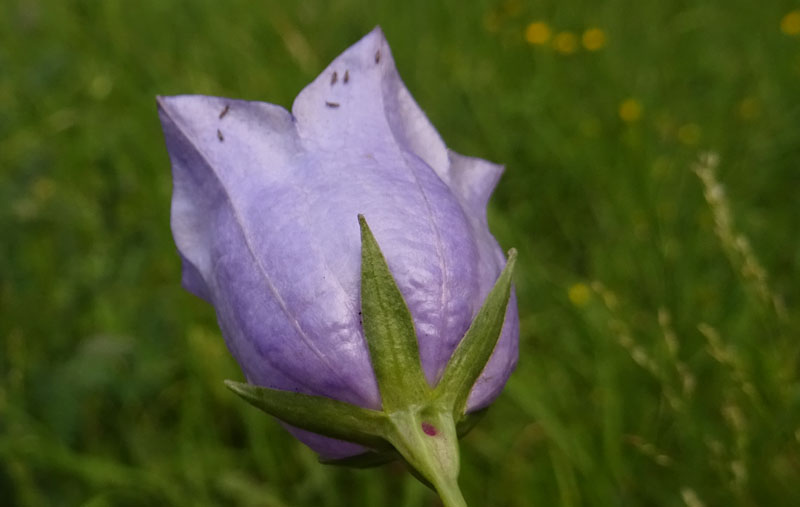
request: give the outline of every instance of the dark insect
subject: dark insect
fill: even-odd
[[[346,70],[343,79],[343,81],[346,85],[349,81],[349,70]]]
[[[338,76],[337,72],[335,71],[334,71],[331,78],[330,84],[333,85],[337,82]]]
[[[381,57],[381,53],[379,49],[375,54],[375,62],[376,64],[380,62]]]
[[[217,129],[217,136],[219,141],[222,142],[224,141],[224,137],[221,131],[222,130]]]
[[[221,119],[228,113],[230,108],[229,105],[226,104],[224,108],[220,113],[219,115],[219,119]]]
[[[327,107],[332,108],[337,108],[341,105],[340,104],[336,102],[332,102],[326,101],[325,103]]]

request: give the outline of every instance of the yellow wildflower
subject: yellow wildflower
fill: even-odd
[[[547,43],[551,36],[551,31],[549,27],[546,23],[539,21],[535,21],[528,25],[525,31],[525,38],[528,43],[534,45],[542,45]]]
[[[602,49],[606,44],[606,36],[604,30],[597,28],[592,28],[585,30],[582,36],[582,43],[585,49],[589,51],[596,51]]]
[[[588,302],[591,296],[590,288],[585,284],[580,282],[572,285],[568,290],[568,297],[571,303],[576,306],[579,307],[585,306]]]
[[[32,190],[34,197],[37,201],[44,201],[50,198],[55,192],[55,184],[53,180],[46,177],[42,177],[37,179],[33,185]]]
[[[745,120],[751,120],[759,116],[761,109],[759,101],[753,97],[747,97],[739,102],[738,108],[738,112],[740,117]]]
[[[701,129],[699,125],[692,123],[688,123],[679,127],[677,134],[679,141],[686,145],[695,145],[699,142],[701,134]]]
[[[523,4],[522,0],[507,0],[503,3],[502,8],[505,14],[509,16],[514,16],[520,13],[523,7]]]
[[[641,103],[637,100],[633,98],[628,98],[620,104],[618,112],[621,119],[628,123],[632,123],[638,121],[641,117],[643,110]]]
[[[592,117],[588,117],[583,119],[579,124],[579,129],[582,134],[587,137],[591,138],[596,137],[600,134],[602,130],[602,126],[597,118]]]
[[[556,35],[553,40],[553,47],[558,52],[565,55],[574,53],[578,48],[578,42],[577,37],[574,33],[567,31],[563,31]]]
[[[493,11],[488,11],[484,16],[483,20],[485,29],[490,33],[494,33],[498,31],[501,25],[500,18],[497,13]]]
[[[789,12],[782,17],[780,24],[780,29],[784,34],[793,36],[800,35],[800,9]]]

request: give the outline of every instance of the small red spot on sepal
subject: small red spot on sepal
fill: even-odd
[[[436,436],[438,433],[436,427],[431,424],[426,422],[422,422],[421,426],[423,431],[426,435],[432,436]]]

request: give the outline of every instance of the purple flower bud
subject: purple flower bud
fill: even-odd
[[[366,216],[414,319],[423,369],[429,384],[436,385],[448,361],[498,277],[506,260],[488,229],[485,206],[502,170],[501,166],[450,152],[402,83],[383,33],[376,28],[339,57],[296,98],[291,113],[276,105],[204,96],[159,97],[159,111],[173,168],[172,231],[183,261],[183,285],[214,305],[226,343],[251,384],[323,396],[378,410],[380,398],[360,320],[360,235],[357,214]],[[517,361],[518,317],[513,294],[500,338],[492,356],[468,397],[467,412],[486,407],[499,394]],[[291,428],[296,436],[328,459],[361,453],[362,447]]]

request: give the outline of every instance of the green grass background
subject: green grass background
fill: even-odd
[[[179,261],[169,232],[170,171],[154,101],[155,94],[201,93],[268,101],[289,107],[295,95],[340,52],[378,24],[384,28],[403,79],[451,148],[506,164],[507,169],[491,203],[490,223],[501,244],[521,251],[517,283],[522,329],[519,367],[486,419],[462,442],[462,488],[471,506],[628,505],[800,505],[800,241],[800,37],[781,32],[781,18],[799,5],[787,0],[656,0],[426,1],[395,2],[335,1],[6,0],[0,4],[0,504],[12,506],[436,506],[439,500],[397,465],[363,471],[326,467],[271,420],[226,391],[221,380],[242,377],[225,348],[211,308],[179,287]],[[536,20],[579,37],[573,55],[525,42],[525,26]],[[591,26],[604,30],[607,45],[594,53],[580,46],[580,35]],[[707,150],[718,156],[718,168],[703,182],[694,169]],[[626,99],[641,105],[640,118],[625,122],[617,112]]]

